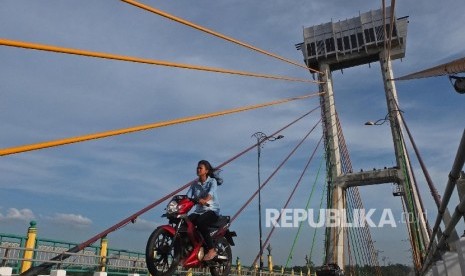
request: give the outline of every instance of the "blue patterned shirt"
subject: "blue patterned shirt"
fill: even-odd
[[[220,206],[217,193],[217,183],[215,178],[207,177],[206,181],[202,184],[199,179],[191,185],[187,193],[188,196],[198,199],[207,197],[208,193],[212,197],[207,203],[210,205],[208,206],[197,204],[194,213],[201,214],[209,210],[214,211],[219,216]]]

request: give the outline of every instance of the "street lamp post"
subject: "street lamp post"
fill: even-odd
[[[257,141],[257,162],[258,190],[258,195],[259,229],[259,263],[260,261],[259,268],[260,273],[263,269],[263,252],[262,248],[263,244],[262,239],[262,230],[261,207],[261,189],[260,168],[260,164],[261,148],[267,140],[268,141],[274,141],[282,138],[285,136],[281,135],[277,136],[278,137],[272,136],[268,136],[262,132],[256,132],[250,137],[255,137]]]

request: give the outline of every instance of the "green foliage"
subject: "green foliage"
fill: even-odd
[[[391,264],[386,266],[380,266],[381,275],[386,276],[391,276],[408,275],[413,272],[413,268],[402,264]],[[362,276],[366,276],[377,275],[375,267],[371,266],[360,266],[346,266],[344,271],[345,275]],[[293,268],[295,276],[300,276],[300,270],[304,276],[308,275],[307,274],[307,266],[293,266],[285,269],[284,274],[291,274]],[[311,275],[314,275],[317,267],[311,262],[309,267],[310,269]],[[274,271],[281,271],[282,266],[278,265],[274,265],[273,268]],[[353,274],[348,274],[350,270]]]
[[[386,276],[391,276],[408,275],[413,272],[413,268],[402,264],[389,264],[391,265],[384,266],[380,266],[379,268],[381,272],[381,275]],[[372,275],[376,275],[376,268],[371,266],[365,266],[367,265],[363,266],[350,266],[352,267],[346,266],[344,271],[346,275],[350,275],[348,273],[350,270],[353,274],[351,275],[359,276]]]

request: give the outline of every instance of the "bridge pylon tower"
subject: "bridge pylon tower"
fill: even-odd
[[[394,15],[391,21],[391,8],[387,6],[385,10],[381,9],[362,13],[357,17],[335,22],[331,22],[304,28],[304,42],[296,45],[297,49],[302,51],[307,66],[319,70],[320,92],[325,92],[320,97],[322,112],[327,158],[328,191],[327,204],[328,208],[335,209],[341,214],[346,206],[346,189],[350,187],[388,183],[396,183],[403,188],[402,199],[407,214],[412,214],[415,219],[409,219],[407,226],[412,248],[414,264],[418,270],[423,262],[425,249],[430,239],[430,232],[424,215],[424,211],[412,171],[403,136],[401,116],[391,64],[391,60],[405,57],[408,17],[396,18]],[[351,172],[343,172],[341,157],[341,147],[338,135],[338,121],[333,88],[332,71],[344,69],[373,62],[380,62],[388,112],[388,117],[390,124],[396,161],[396,166],[382,170],[355,173]],[[339,220],[340,224],[327,228],[326,255],[326,263],[336,263],[343,269],[345,265],[344,257],[346,238],[343,222]]]

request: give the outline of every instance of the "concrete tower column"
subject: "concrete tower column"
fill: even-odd
[[[414,214],[418,221],[409,223],[411,239],[412,243],[417,245],[423,251],[428,244],[430,239],[422,205],[420,199],[413,174],[409,165],[410,163],[402,133],[402,124],[400,112],[403,112],[399,109],[396,89],[390,59],[386,58],[387,54],[383,49],[380,54],[380,62],[388,109],[388,113],[394,146],[396,161],[401,176],[399,184],[404,188],[404,194],[402,199],[405,203],[406,209],[409,214]],[[423,256],[421,252],[413,250],[413,257],[417,259],[421,264]],[[418,232],[414,230],[418,228]]]
[[[333,90],[331,73],[329,65],[322,63],[319,68],[321,73],[319,78],[323,82],[319,88],[325,93],[321,96],[322,108],[323,124],[325,136],[325,144],[327,151],[328,189],[331,195],[328,199],[328,207],[337,211],[336,223],[327,230],[326,253],[326,262],[331,263],[337,263],[342,269],[344,266],[344,239],[345,233],[343,227],[342,215],[344,211],[345,194],[342,187],[335,182],[336,178],[342,174],[342,168],[337,125],[337,118]]]

